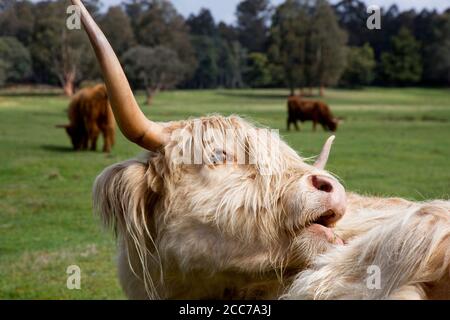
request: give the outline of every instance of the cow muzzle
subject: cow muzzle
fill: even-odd
[[[320,197],[321,207],[322,208],[318,214],[310,224],[318,224],[327,227],[332,227],[336,222],[342,218],[345,213],[347,205],[345,189],[336,179],[322,175],[310,175],[307,179],[310,188]]]

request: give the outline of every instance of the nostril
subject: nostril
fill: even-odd
[[[330,193],[333,191],[333,187],[331,183],[325,178],[314,175],[311,178],[312,184],[317,190],[325,192]]]

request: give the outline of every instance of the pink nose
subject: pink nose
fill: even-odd
[[[344,187],[336,180],[332,178],[326,176],[318,175],[312,175],[310,178],[310,182],[313,187],[317,190],[323,193],[323,197],[324,205],[327,209],[323,216],[324,223],[328,225],[333,223],[339,220],[345,214],[346,208],[346,193]]]

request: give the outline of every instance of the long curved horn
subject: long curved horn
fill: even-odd
[[[148,150],[156,150],[167,143],[168,137],[164,132],[163,126],[146,118],[137,103],[124,72],[117,57],[108,41],[103,33],[92,18],[86,8],[80,0],[71,0],[72,3],[80,8],[81,15],[81,19],[93,47],[102,70],[103,75],[108,92],[108,96],[115,116],[122,133],[131,141]]]
[[[331,147],[334,141],[335,137],[334,135],[330,137],[329,137],[325,143],[321,152],[318,158],[314,164],[313,166],[319,169],[325,169],[326,164],[328,160],[331,149]]]

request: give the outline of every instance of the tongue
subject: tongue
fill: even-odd
[[[310,232],[319,237],[326,240],[327,242],[338,245],[343,245],[344,243],[342,239],[341,239],[336,235],[335,234],[332,229],[319,224],[312,224],[307,228],[309,232]]]

